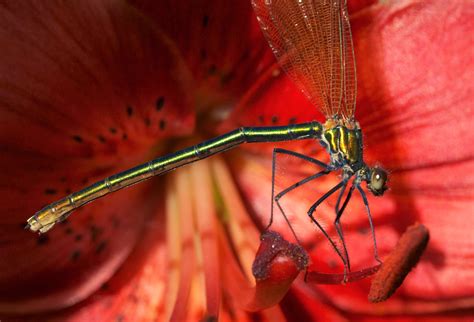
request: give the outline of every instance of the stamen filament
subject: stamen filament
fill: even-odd
[[[189,169],[184,169],[175,173],[178,206],[180,219],[181,235],[179,239],[181,242],[181,249],[182,259],[180,262],[180,273],[179,286],[175,303],[170,319],[170,321],[182,321],[186,318],[191,288],[195,267],[194,233],[192,211],[191,203],[189,199],[191,191],[189,184]]]
[[[220,158],[214,158],[210,161],[216,184],[219,188],[225,205],[233,205],[226,208],[229,214],[226,219],[230,234],[235,246],[237,255],[248,280],[252,280],[252,274],[251,267],[257,250],[255,246],[259,244],[259,233],[254,225],[250,220],[250,218],[243,204],[237,188],[231,176],[228,168]]]
[[[213,196],[211,174],[209,161],[204,160],[195,164],[190,168],[191,172],[193,190],[192,194],[195,208],[195,217],[198,235],[197,242],[202,249],[198,252],[202,255],[200,259],[200,265],[202,265],[204,273],[205,294],[207,313],[210,316],[217,319],[219,311],[221,296],[220,274],[219,269],[216,228],[216,216],[215,202]]]

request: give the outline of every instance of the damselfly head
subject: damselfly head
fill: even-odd
[[[369,170],[368,174],[366,178],[367,182],[367,186],[370,191],[376,196],[380,196],[384,194],[385,190],[387,190],[387,186],[386,185],[388,178],[387,172],[383,169],[379,167],[375,167],[369,168]]]

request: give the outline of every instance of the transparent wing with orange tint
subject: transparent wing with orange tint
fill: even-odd
[[[328,118],[336,114],[346,118],[352,118],[355,112],[356,86],[355,60],[350,26],[345,0],[251,0],[262,30],[280,64],[289,76],[306,95],[315,106],[319,107]]]

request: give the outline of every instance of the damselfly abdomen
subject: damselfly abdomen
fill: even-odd
[[[350,263],[343,236],[340,220],[355,189],[360,193],[370,222],[375,250],[375,255],[378,260],[374,231],[367,199],[361,183],[365,181],[369,190],[376,196],[383,194],[386,189],[387,174],[380,168],[367,166],[363,159],[363,146],[361,129],[354,117],[356,98],[356,81],[355,62],[350,25],[345,0],[256,0],[252,1],[260,26],[281,66],[295,83],[307,96],[311,102],[325,114],[327,120],[324,124],[313,122],[276,127],[244,127],[196,145],[156,159],[144,164],[104,179],[64,198],[40,210],[28,220],[27,228],[44,233],[71,214],[74,210],[102,196],[172,170],[184,165],[230,149],[243,143],[272,142],[307,139],[318,140],[330,154],[330,161],[326,163],[298,153],[281,149],[274,149],[274,162],[277,154],[285,154],[311,162],[322,169],[318,172],[280,191],[272,193],[272,207],[274,200],[283,212],[279,203],[282,197],[304,184],[337,170],[342,173],[341,181],[315,201],[307,211],[308,215],[328,239],[343,262],[345,269],[350,269]],[[336,204],[334,225],[343,246],[339,249],[315,217],[316,207],[339,190]],[[273,167],[273,178],[275,171],[275,161]],[[347,186],[348,191],[344,198]]]

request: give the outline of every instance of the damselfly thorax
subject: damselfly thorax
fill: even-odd
[[[321,137],[320,144],[325,147],[330,157],[330,165],[331,170],[335,170],[342,169],[344,179],[348,179],[354,175],[357,185],[366,180],[368,189],[376,196],[382,195],[386,189],[385,185],[387,178],[387,174],[383,169],[376,167],[371,168],[366,165],[363,159],[363,138],[362,131],[358,122],[352,119],[342,121],[335,116],[324,123]]]
[[[326,147],[327,150],[331,157],[331,165],[336,168],[346,167],[347,169],[355,172],[361,168],[363,164],[362,133],[357,122],[353,121],[350,127],[345,125],[340,122],[336,122],[333,120],[329,120],[324,125],[323,134],[321,140],[321,144]]]
[[[230,149],[244,143],[275,142],[311,139],[319,141],[329,154],[330,162],[326,163],[306,155],[292,151],[276,148],[273,153],[271,211],[270,226],[273,218],[273,202],[289,223],[280,202],[285,195],[301,186],[325,176],[334,171],[342,171],[342,177],[337,184],[317,199],[307,210],[307,214],[328,240],[343,262],[345,271],[350,271],[350,263],[340,220],[353,193],[359,192],[369,221],[373,239],[375,258],[379,261],[374,230],[368,200],[361,184],[365,181],[369,190],[376,196],[382,195],[386,189],[387,174],[382,168],[366,166],[363,157],[362,131],[355,118],[357,84],[355,58],[346,0],[283,0],[275,1],[251,0],[262,31],[281,67],[307,97],[311,103],[323,113],[327,120],[324,124],[315,121],[284,126],[254,127],[242,127],[212,139],[164,156],[106,178],[45,207],[28,219],[27,228],[44,233],[71,214],[76,209],[98,198],[153,177],[163,174],[182,166]],[[319,167],[319,171],[279,191],[275,191],[275,163],[277,155],[283,154],[303,160]],[[342,244],[341,250],[320,223],[317,211],[319,205],[337,192],[334,225],[338,238]]]

